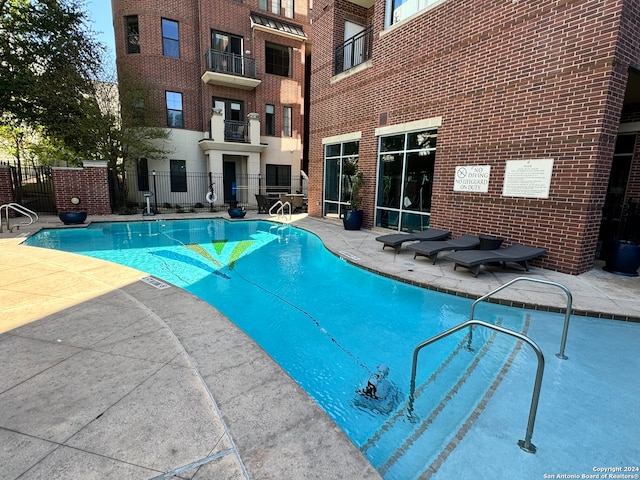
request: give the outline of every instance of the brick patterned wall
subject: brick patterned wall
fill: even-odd
[[[11,203],[15,201],[13,194],[13,192],[10,167],[5,165],[0,165],[0,205]]]
[[[322,138],[361,130],[360,165],[366,176],[365,197],[365,227],[373,226],[377,141],[374,133],[380,114],[387,113],[389,125],[442,116],[438,137],[432,204],[432,225],[460,233],[489,233],[505,237],[508,243],[521,243],[548,248],[548,253],[537,265],[573,274],[586,271],[593,266],[602,209],[626,85],[628,68],[640,66],[637,28],[639,6],[631,0],[555,0],[500,2],[484,0],[469,2],[450,0],[397,27],[383,32],[385,1],[377,0],[373,8],[374,40],[372,67],[331,85],[333,38],[342,36],[344,18],[354,10],[351,2],[322,0],[315,3],[313,64],[311,86],[310,179],[310,215],[321,216],[323,165]],[[506,160],[554,158],[554,165],[549,198],[539,200],[501,197]],[[487,195],[453,192],[454,167],[461,165],[491,165],[491,179]]]
[[[90,215],[102,215],[111,214],[108,178],[108,169],[104,166],[86,166],[82,168],[54,167],[52,171],[55,201],[58,213],[68,211],[85,211]],[[78,206],[71,203],[71,197],[77,197],[82,201]]]

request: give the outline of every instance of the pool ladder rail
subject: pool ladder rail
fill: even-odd
[[[292,215],[292,208],[291,203],[287,201],[285,202],[279,200],[270,207],[269,212],[270,217],[279,217],[277,218],[283,217],[286,222],[288,216],[288,221],[291,221]]]
[[[30,225],[37,221],[39,217],[38,217],[37,213],[17,203],[8,203],[0,206],[0,233],[3,233],[3,221],[4,221],[9,232],[13,232],[13,228],[18,229],[21,225],[25,226]],[[29,221],[10,226],[10,222],[9,209],[27,217],[28,217]]]
[[[561,342],[560,351],[556,356],[564,361],[568,358],[564,354],[572,306],[572,296],[570,290],[562,284],[545,280],[522,277],[518,277],[492,291],[473,302],[468,320],[417,345],[414,350],[413,355],[410,391],[408,402],[408,416],[412,417],[414,404],[418,355],[421,349],[462,329],[469,327],[467,350],[472,351],[471,345],[473,338],[473,326],[480,326],[514,337],[526,343],[533,349],[537,359],[537,368],[526,431],[524,439],[517,442],[520,448],[529,453],[536,453],[536,448],[531,441],[533,433],[545,365],[544,355],[538,345],[526,335],[495,325],[473,319],[475,306],[480,302],[519,281],[530,281],[555,286],[562,289],[567,294],[567,305]]]

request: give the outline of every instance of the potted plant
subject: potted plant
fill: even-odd
[[[349,207],[343,210],[342,216],[344,229],[349,230],[358,230],[361,228],[363,219],[363,211],[360,207],[363,199],[362,190],[364,183],[364,174],[358,170],[357,160],[353,159],[348,159],[343,166],[343,175],[347,178],[350,185],[350,202]]]
[[[636,204],[630,199],[628,203],[623,208],[617,234],[611,242],[606,255],[606,263],[603,269],[608,272],[620,275],[634,277],[639,276],[638,271],[640,267],[640,245],[638,241],[640,234],[638,230],[638,226],[640,219]]]

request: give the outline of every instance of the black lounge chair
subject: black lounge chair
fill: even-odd
[[[383,235],[376,238],[376,240],[383,243],[383,249],[388,246],[393,247],[398,254],[403,243],[409,241],[413,241],[442,240],[450,236],[452,232],[431,228],[425,230],[408,233],[400,233]]]
[[[480,245],[480,238],[475,235],[465,234],[457,238],[449,240],[433,241],[422,241],[408,246],[407,249],[414,252],[414,259],[418,256],[424,256],[429,258],[433,257],[433,264],[437,262],[438,253],[451,250],[455,251],[464,250],[478,249]]]
[[[516,244],[503,248],[492,250],[475,250],[459,251],[448,254],[444,257],[455,262],[454,269],[459,265],[471,270],[477,278],[481,264],[502,263],[504,267],[507,262],[519,263],[528,272],[528,261],[543,255],[546,253],[546,249],[527,246],[518,244]]]

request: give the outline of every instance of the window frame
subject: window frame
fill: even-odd
[[[183,94],[181,92],[169,91],[165,91],[165,103],[167,114],[167,126],[170,128],[184,128]],[[171,108],[176,106],[174,99],[169,98],[174,95],[179,96],[179,108]],[[171,114],[175,111],[174,115]],[[179,118],[179,121],[175,120]]]
[[[180,58],[179,24],[180,22],[163,17],[161,20],[162,46],[163,56],[174,58]],[[173,26],[175,23],[175,38],[170,36],[169,36],[172,32],[167,31],[169,26]]]
[[[276,122],[275,113],[275,105],[271,104],[265,104],[265,136],[276,136],[275,120]],[[269,112],[269,107],[271,107],[272,112]]]
[[[378,140],[377,185],[374,226],[403,231],[421,230],[428,227],[430,222],[433,180],[436,158],[436,149],[438,130],[436,126],[381,135]]]
[[[293,108],[289,106],[283,106],[283,126],[282,133],[283,137],[293,137]]]
[[[140,41],[139,24],[138,15],[128,15],[124,16],[125,30],[125,46],[127,54],[136,54],[140,53]],[[135,18],[135,24],[129,20],[134,20]],[[135,25],[135,29],[131,28]]]
[[[292,68],[292,48],[288,46],[267,41],[265,41],[265,73],[291,78]],[[286,71],[284,61],[277,62],[278,59],[284,59],[284,53],[286,50]]]

